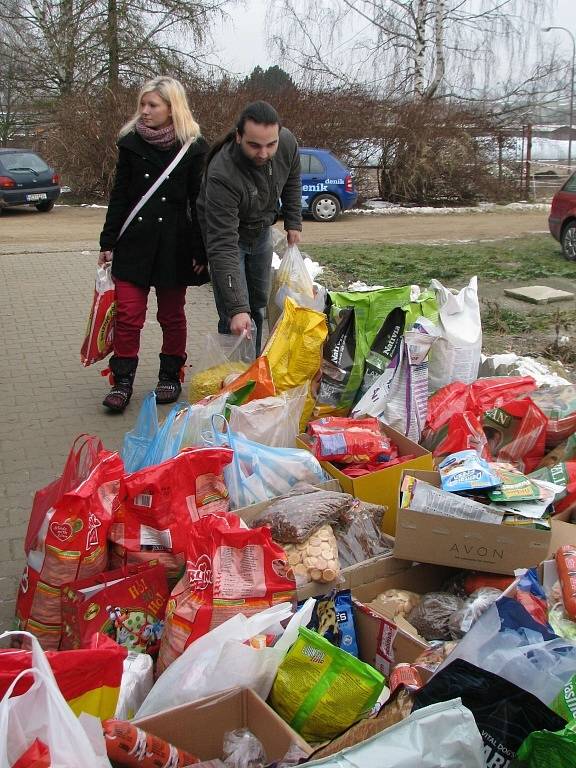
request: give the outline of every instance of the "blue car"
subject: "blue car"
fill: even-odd
[[[316,221],[323,222],[333,221],[342,211],[351,208],[358,198],[358,194],[354,187],[352,176],[347,168],[329,151],[324,149],[304,147],[300,148],[302,195],[302,212],[313,216]]]

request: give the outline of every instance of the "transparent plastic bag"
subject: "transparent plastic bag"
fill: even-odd
[[[279,268],[273,274],[273,283],[270,295],[271,299],[268,305],[268,320],[271,328],[275,324],[283,310],[286,297],[290,297],[300,306],[316,309],[314,285],[306,267],[301,252],[297,246],[289,246],[282,257]]]
[[[317,489],[313,492],[300,495],[291,494],[274,500],[251,522],[251,527],[270,526],[273,539],[282,544],[300,544],[304,542],[325,524],[345,525],[350,521],[349,511],[354,501],[353,497],[344,493]]]
[[[212,418],[213,438],[217,445],[227,445],[234,450],[233,462],[225,470],[224,477],[230,496],[231,510],[268,500],[287,493],[299,482],[322,482],[328,479],[317,459],[307,450],[295,448],[277,448],[265,445],[249,440],[238,434],[233,433],[225,419],[217,416]]]
[[[230,406],[229,413],[230,428],[235,432],[241,433],[247,438],[263,444],[278,447],[293,447],[298,434],[300,421],[308,393],[309,385],[305,384],[286,391],[276,396],[260,399],[238,406]]]
[[[195,371],[190,380],[189,391],[189,399],[191,403],[195,403],[203,398],[217,393],[225,384],[228,377],[233,374],[239,375],[244,372],[255,359],[255,341],[256,337],[255,326],[252,327],[251,339],[245,331],[239,336],[231,334],[206,334],[206,343],[204,355],[200,359]]]
[[[387,509],[386,507],[356,500],[349,511],[350,522],[348,526],[335,529],[335,534],[337,541],[341,568],[356,564],[380,555],[391,553],[393,548],[393,540],[382,533],[380,527],[382,519]]]
[[[462,638],[470,629],[472,625],[488,608],[488,607],[500,597],[502,593],[500,590],[490,587],[486,587],[479,589],[472,593],[468,599],[466,599],[463,607],[452,615],[449,621],[449,631],[452,638],[456,640]]]
[[[414,626],[421,636],[428,640],[447,640],[451,639],[449,624],[452,615],[463,607],[462,599],[449,593],[437,592],[431,592],[424,595],[421,601],[410,613],[407,618],[408,622]]]
[[[249,729],[245,728],[241,728],[224,733],[223,752],[224,763],[227,768],[264,768],[267,762],[266,754],[263,745]]]

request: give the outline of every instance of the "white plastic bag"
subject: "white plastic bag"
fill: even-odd
[[[318,300],[314,284],[298,246],[294,245],[287,248],[281,260],[279,268],[272,273],[272,284],[268,306],[268,320],[269,328],[272,329],[283,310],[286,297],[291,297],[297,305],[320,311],[323,311],[325,296],[321,296]],[[318,306],[320,300],[322,305]]]
[[[122,678],[117,707],[114,715],[116,719],[131,720],[144,701],[152,688],[154,683],[153,662],[152,657],[145,653],[136,653],[130,652],[124,661]]]
[[[483,741],[472,714],[457,698],[417,710],[407,718],[367,740],[321,760],[308,762],[307,766],[323,766],[327,768],[419,768],[485,768],[484,749]]]
[[[36,738],[43,742],[50,751],[51,765],[57,768],[77,768],[80,762],[83,768],[110,768],[110,763],[94,745],[61,693],[49,664],[36,638],[28,632],[19,632],[30,639],[32,646],[32,668],[23,671],[14,680],[0,703],[0,767],[7,768],[22,756]],[[34,681],[31,687],[23,694],[10,698],[19,681],[27,676],[32,677]],[[0,639],[13,634],[4,632]]]
[[[296,438],[299,433],[299,425],[309,388],[307,384],[285,391],[279,395],[252,401],[240,406],[230,406],[229,426],[232,431],[258,443],[276,447],[294,447]]]
[[[532,694],[548,706],[572,677],[576,668],[576,645],[563,638],[543,640],[543,635],[527,627],[520,627],[516,630],[503,628],[497,604],[492,604],[475,623],[437,670],[442,669],[458,657],[480,668],[498,675]]]
[[[299,626],[306,626],[311,618],[315,600],[310,598],[296,614],[292,615],[292,603],[281,603],[248,618],[239,613],[194,642],[161,675],[137,713],[137,718],[151,715],[173,706],[191,702],[236,687],[252,688],[264,701],[268,696],[279,666],[291,645],[296,641]],[[244,644],[245,641],[274,627],[278,630],[278,624],[292,616],[286,628],[274,647],[270,648],[256,649]]]
[[[434,392],[446,385],[456,381],[471,383],[477,379],[482,347],[482,329],[477,287],[477,278],[475,275],[466,286],[456,296],[437,280],[431,280],[430,289],[436,291],[442,335],[434,344],[430,353],[429,372],[429,391]]]

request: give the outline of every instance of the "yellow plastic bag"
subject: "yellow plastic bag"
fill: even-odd
[[[300,627],[298,638],[280,666],[271,692],[269,702],[279,715],[309,742],[316,742],[335,738],[371,711],[384,687],[385,679],[377,670],[337,647],[316,632]]]
[[[322,361],[322,349],[328,333],[326,314],[297,305],[293,299],[286,297],[283,313],[267,343],[263,353],[268,359],[277,392],[281,393],[306,383],[310,384],[319,372]],[[299,428],[303,431],[313,411],[315,400],[310,387]]]

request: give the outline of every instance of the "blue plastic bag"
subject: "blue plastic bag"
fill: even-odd
[[[234,450],[234,460],[224,469],[224,478],[230,495],[231,509],[236,509],[264,501],[288,493],[297,482],[319,483],[329,479],[316,458],[306,449],[272,447],[249,440],[239,433],[232,432],[224,416],[212,416],[213,440],[218,446],[228,446]]]
[[[144,461],[151,444],[157,435],[159,428],[155,392],[149,392],[144,399],[134,428],[125,433],[121,454],[127,473],[132,473],[146,466]]]

